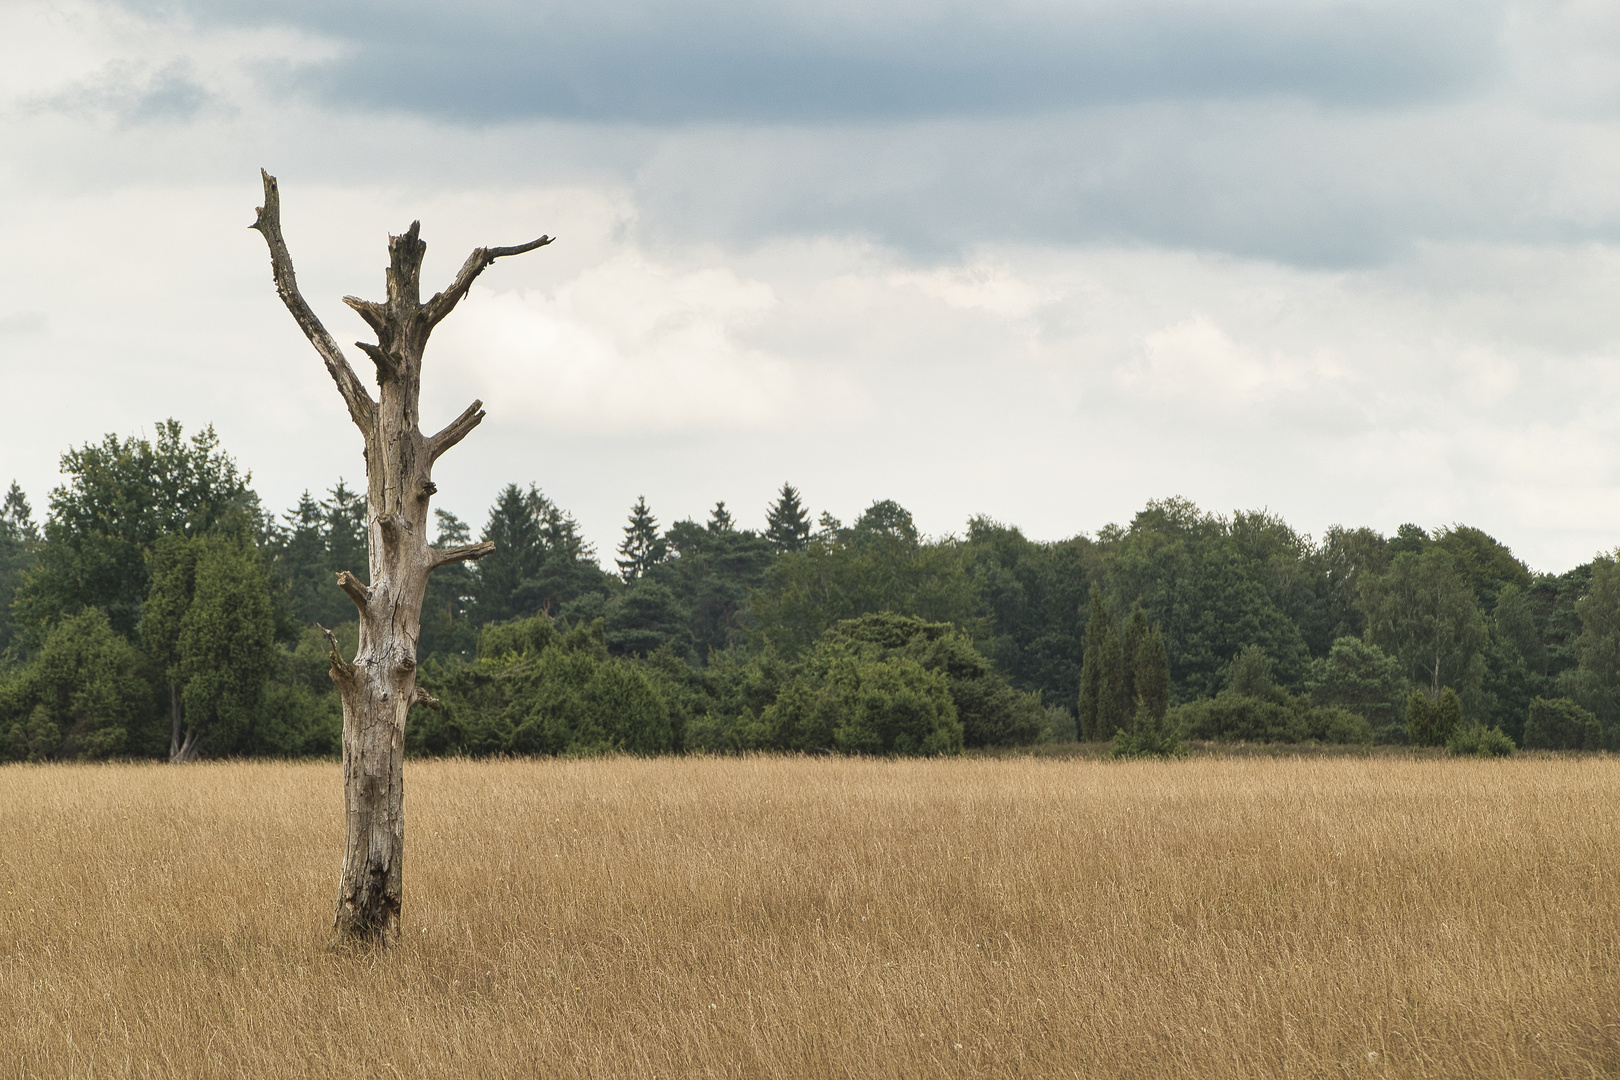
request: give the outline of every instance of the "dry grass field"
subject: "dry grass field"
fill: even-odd
[[[840,759],[642,760],[408,763],[405,940],[389,953],[341,951],[327,936],[340,841],[339,769],[330,763],[0,768],[0,1075],[8,1077],[1050,1076],[1057,1077],[1587,1077],[1620,1075],[1620,761],[1606,758],[1474,761],[1347,757],[1126,763],[1029,759],[884,762]]]

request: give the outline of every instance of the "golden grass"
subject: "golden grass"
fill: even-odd
[[[389,953],[341,951],[327,937],[340,842],[338,767],[329,763],[0,768],[0,1077],[449,1077],[566,1076],[1583,1077],[1620,1075],[1619,762],[1614,760],[1202,759],[1162,764],[1025,759],[894,762],[768,758],[408,763],[405,938]]]

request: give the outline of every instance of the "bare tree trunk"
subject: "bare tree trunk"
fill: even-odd
[[[422,352],[434,327],[453,310],[483,269],[499,257],[522,253],[551,243],[549,236],[515,247],[474,249],[448,290],[420,301],[420,271],[425,249],[415,221],[403,235],[390,237],[386,302],[343,298],[377,334],[377,344],[355,343],[374,362],[380,398],[374,401],[333,339],[300,295],[279,222],[279,194],[275,178],[262,170],[265,202],[253,225],[268,241],[277,293],[322,357],[364,438],[368,485],[369,585],[343,570],[336,578],[359,612],[359,642],[353,663],[346,661],[329,630],[331,672],[342,700],[346,841],[334,926],[342,937],[390,943],[399,935],[402,894],[403,810],[402,765],[406,717],[413,704],[438,705],[415,681],[421,607],[429,574],[440,565],[483,557],[495,549],[491,542],[438,550],[429,546],[429,498],[437,491],[430,477],[434,461],[473,429],[485,415],[477,400],[439,433],[425,438],[419,428],[418,403]]]
[[[171,729],[170,764],[186,763],[194,760],[196,754],[197,732],[194,728],[186,729],[182,741],[182,705],[179,684],[170,683],[171,699]]]

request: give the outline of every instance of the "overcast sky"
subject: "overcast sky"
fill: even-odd
[[[1562,571],[1620,543],[1620,8],[1604,2],[1212,0],[598,0],[594,3],[313,0],[3,1],[0,30],[0,485],[15,476],[43,513],[63,450],[108,433],[149,433],[158,419],[213,425],[271,508],[363,473],[359,441],[322,366],[274,294],[263,240],[251,230],[262,165],[280,178],[285,230],[304,294],[342,342],[367,335],[341,295],[381,296],[386,236],[420,218],[431,287],[443,286],[471,248],[556,235],[552,247],[495,264],[429,346],[422,417],[432,431],[480,396],[490,417],[437,467],[438,503],[479,526],[499,486],[534,482],[579,519],[607,562],[638,494],[666,525],[723,501],[752,527],[783,480],[846,522],[876,498],[895,498],[938,536],[983,513],[1050,540],[1125,521],[1149,499],[1181,494],[1216,512],[1265,507],[1316,536],[1329,525],[1475,524],[1507,543],[1535,569]]]

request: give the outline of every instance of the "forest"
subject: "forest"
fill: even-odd
[[[921,536],[901,503],[878,499],[849,524],[811,509],[791,483],[750,523],[718,501],[705,520],[662,524],[643,498],[628,508],[620,546],[603,556],[584,541],[578,522],[531,481],[506,484],[476,532],[497,550],[477,563],[447,565],[430,578],[418,643],[419,683],[435,701],[411,711],[406,751],[414,756],[783,751],[919,756],[1045,742],[1113,740],[1118,751],[1167,752],[1183,741],[1414,743],[1496,754],[1517,747],[1614,750],[1620,742],[1620,571],[1609,554],[1560,575],[1533,573],[1504,543],[1469,525],[1401,525],[1391,537],[1365,527],[1336,526],[1314,539],[1264,510],[1214,513],[1177,497],[1150,502],[1127,523],[1057,541],[1033,541],[1013,525],[975,516],[960,535]],[[189,435],[169,419],[150,438],[113,436],[67,450],[42,520],[14,482],[0,511],[0,760],[333,756],[340,750],[341,710],[329,673],[329,638],[353,656],[356,614],[335,575],[367,572],[366,500],[341,478],[282,512],[267,509],[210,427]],[[438,510],[436,547],[470,543],[476,526]]]

